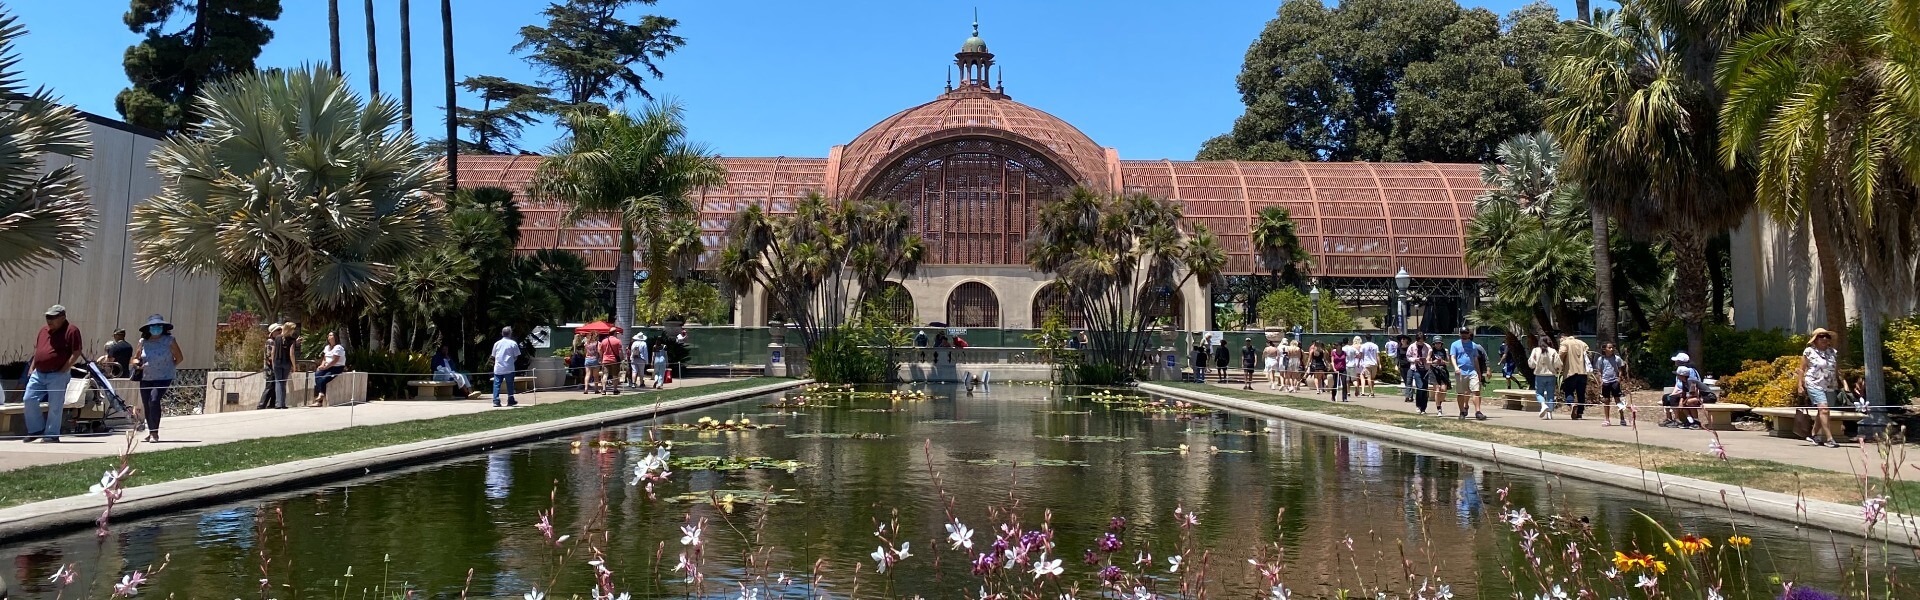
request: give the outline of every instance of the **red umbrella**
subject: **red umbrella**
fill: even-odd
[[[608,334],[616,334],[622,331],[620,328],[604,321],[598,321],[581,326],[573,330],[577,333]]]

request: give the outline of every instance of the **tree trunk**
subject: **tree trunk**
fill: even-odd
[[[410,30],[410,9],[409,0],[398,0],[399,8],[399,57],[401,73],[401,82],[400,99],[402,111],[402,131],[410,132],[414,131],[412,86],[412,64]]]
[[[1676,271],[1674,286],[1674,313],[1685,325],[1687,336],[1687,352],[1695,358],[1697,367],[1704,350],[1704,325],[1709,283],[1707,259],[1704,243],[1697,228],[1681,227],[1668,234],[1669,243],[1675,255]]]
[[[1584,23],[1589,22],[1590,14],[1590,0],[1576,0],[1576,21]]]
[[[620,336],[623,347],[630,347],[632,339],[632,330],[634,315],[633,254],[635,250],[635,236],[631,228],[623,225],[621,234],[620,253],[614,274],[615,324],[622,329]]]
[[[1650,318],[1645,308],[1639,301],[1636,295],[1630,292],[1622,295],[1626,309],[1632,321],[1635,331],[1644,333],[1651,329]]]
[[[443,24],[443,53],[444,57],[447,161],[446,167],[448,174],[448,190],[458,189],[457,123],[454,117],[457,105],[455,64],[453,39],[454,33],[452,18],[452,0],[441,0],[441,13]]]
[[[1839,355],[1844,363],[1848,353],[1846,303],[1838,257],[1840,251],[1833,242],[1832,234],[1835,230],[1831,223],[1831,215],[1820,207],[1814,205],[1808,212],[1811,218],[1811,231],[1815,250],[1825,323],[1824,327],[1833,332],[1834,347],[1839,348]]]
[[[377,42],[376,19],[374,7],[374,0],[364,0],[364,9],[366,21],[367,55],[369,69],[368,73],[369,97],[376,100],[380,93],[378,57],[377,52]]]
[[[401,344],[401,335],[402,320],[397,312],[389,314],[389,347],[396,350],[409,349]]]
[[[1881,327],[1883,320],[1875,291],[1860,283],[1866,281],[1865,277],[1856,272],[1855,298],[1858,309],[1863,341],[1862,367],[1864,371],[1865,397],[1869,405],[1885,405],[1894,403],[1886,401],[1884,351]]]
[[[1607,215],[1596,207],[1589,205],[1592,236],[1596,291],[1594,302],[1596,312],[1596,332],[1601,345],[1618,340],[1618,309],[1614,291],[1611,260],[1609,221]],[[1584,15],[1586,0],[1581,0],[1581,9]]]
[[[330,60],[329,67],[333,74],[337,76],[342,74],[341,64],[342,58],[340,40],[339,0],[328,0],[328,17]]]
[[[1723,233],[1708,243],[1707,249],[1710,289],[1710,313],[1715,324],[1724,325],[1730,324],[1728,298],[1728,289],[1730,285],[1730,236]]]

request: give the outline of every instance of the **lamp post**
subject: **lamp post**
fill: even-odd
[[[1402,333],[1406,330],[1406,292],[1410,284],[1411,277],[1404,267],[1400,267],[1394,279],[1398,293],[1396,297],[1397,306],[1396,313],[1399,328]]]
[[[1315,335],[1319,333],[1318,323],[1319,319],[1321,292],[1316,285],[1310,289],[1309,295],[1313,305],[1312,324],[1312,331]]]

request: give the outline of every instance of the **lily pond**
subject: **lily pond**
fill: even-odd
[[[1886,576],[1915,566],[1911,553],[1707,507],[1663,502],[1634,492],[1422,453],[1347,434],[1144,398],[1132,391],[999,385],[971,393],[959,387],[801,389],[193,512],[115,523],[104,539],[89,531],[2,548],[14,597],[108,597],[133,572],[145,578],[137,593],[148,598],[542,598],[637,597],[784,598],[1121,598],[1393,598],[1610,597],[1773,598],[1786,583],[1887,596]],[[1680,539],[1712,542],[1711,556],[1662,546]]]

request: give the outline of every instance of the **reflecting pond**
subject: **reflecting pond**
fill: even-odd
[[[1659,555],[1658,530],[1642,512],[1670,528],[1721,540],[1736,533],[1756,540],[1744,563],[1721,572],[1727,597],[1772,597],[1783,580],[1835,587],[1864,552],[1905,569],[1915,564],[1892,551],[1699,506],[1665,503],[1634,492],[1431,455],[1351,435],[1225,412],[1144,407],[1094,390],[1004,385],[976,393],[937,385],[915,394],[802,392],[798,390],[194,512],[115,524],[104,540],[86,532],[4,548],[16,597],[52,597],[62,591],[48,579],[66,564],[78,572],[63,597],[106,597],[127,572],[158,567],[139,594],[151,598],[323,597],[518,598],[535,588],[554,598],[587,597],[602,585],[641,597],[740,597],[742,581],[758,597],[975,597],[986,591],[1038,589],[1049,599],[1078,587],[1078,597],[1116,596],[1101,586],[1100,571],[1111,563],[1127,580],[1164,596],[1255,598],[1270,588],[1253,561],[1273,566],[1296,597],[1337,597],[1343,590],[1401,597],[1444,583],[1458,598],[1507,597],[1532,568],[1523,543],[1504,517],[1519,508],[1558,531],[1592,530],[1586,553],[1635,548]],[[632,482],[636,466],[653,453],[648,440],[671,440],[671,475],[651,492]],[[1048,559],[1027,556],[1012,566],[994,539],[1013,523]],[[958,519],[972,530],[973,553],[952,549],[946,526]],[[768,427],[744,431],[701,431],[703,418]],[[690,553],[701,581],[691,585],[675,566]],[[698,554],[685,552],[688,525],[700,526]],[[891,569],[876,573],[876,549],[889,544]],[[1060,576],[1033,575],[1053,560],[1060,560]],[[998,565],[976,565],[982,552],[994,552]]]

